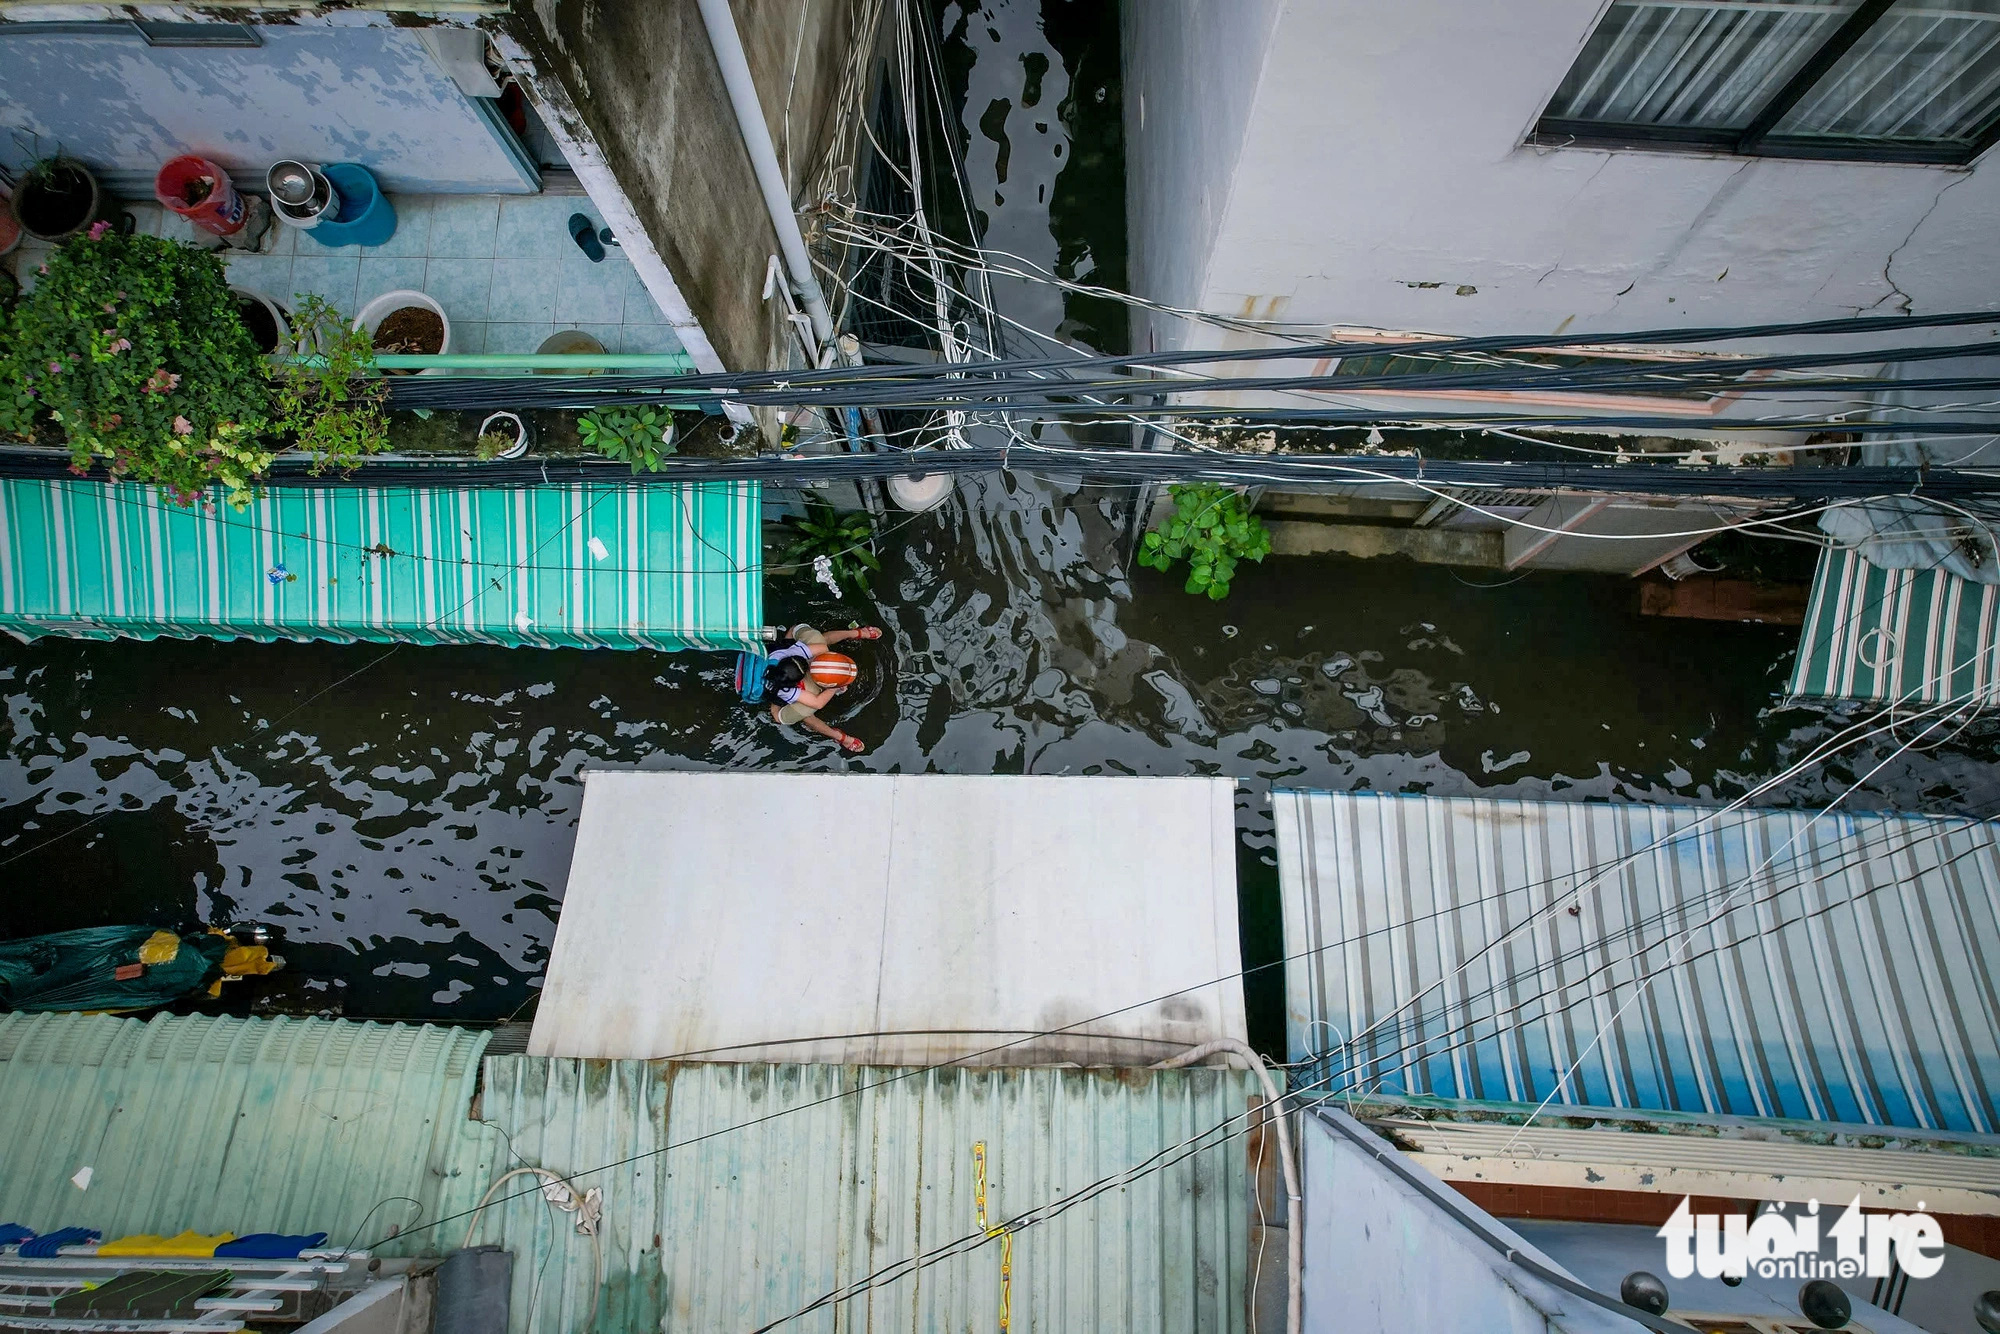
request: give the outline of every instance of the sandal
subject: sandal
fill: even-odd
[[[879,640],[884,632],[878,627],[869,626],[859,629],[856,633],[857,638],[865,640]]]
[[[574,213],[569,220],[568,228],[573,240],[593,263],[602,263],[606,256],[604,248],[598,237],[597,229],[589,217],[582,213]]]
[[[838,739],[838,743],[845,752],[852,753],[859,753],[866,748],[861,740],[843,732]]]

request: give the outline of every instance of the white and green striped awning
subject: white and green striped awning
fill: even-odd
[[[2000,699],[2000,586],[1970,581],[1942,570],[1886,569],[1871,565],[1852,550],[1829,548],[1820,558],[1791,683],[1793,696],[1819,696],[1918,706],[1948,703],[1992,705]]]
[[[272,488],[241,512],[224,505],[180,507],[149,486],[75,480],[0,480],[0,628],[22,637],[194,637],[674,649],[756,647],[762,622],[759,484],[754,482],[669,485],[553,485],[523,488]]]

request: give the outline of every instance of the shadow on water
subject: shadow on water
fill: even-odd
[[[1282,951],[1268,795],[1272,784],[1578,799],[1725,800],[1783,768],[1844,720],[1836,712],[1779,706],[1795,632],[1640,618],[1630,580],[1546,574],[1511,583],[1390,561],[1282,558],[1243,571],[1225,603],[1189,597],[1168,577],[1124,570],[1117,555],[1131,490],[990,476],[970,480],[943,510],[909,520],[885,542],[879,606],[819,604],[810,586],[773,581],[767,620],[880,621],[892,638],[872,649],[878,687],[842,723],[872,744],[854,760],[735,703],[727,655],[185,642],[0,642],[0,931],[16,935],[110,921],[267,920],[285,928],[292,967],[257,1003],[379,1016],[491,1020],[528,1007],[552,940],[587,767],[987,773],[1211,774],[1236,776],[1244,962],[1275,960]],[[1897,756],[1849,804],[2000,813],[1993,743],[1969,732],[1936,751]],[[1020,37],[1023,6],[993,5],[960,25],[974,39],[994,27],[1012,91],[978,54],[973,95],[1025,105],[1031,77],[1044,103],[1101,76],[1073,69],[1096,49],[1056,30]],[[1884,737],[1761,798],[1788,806],[1831,801],[1898,744]],[[1273,967],[1248,979],[1253,1039],[1270,1051],[1282,1046],[1282,973]],[[1111,243],[1051,228],[1054,202],[1039,205],[1044,250],[1110,259]],[[1026,179],[1028,156],[1008,112],[1010,187]],[[1073,307],[1043,311],[1045,330],[1096,318]],[[995,185],[997,153],[974,160],[976,191]],[[1040,73],[1024,52],[1053,52]]]

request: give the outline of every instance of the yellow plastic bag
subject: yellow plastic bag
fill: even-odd
[[[218,1246],[235,1239],[236,1233],[204,1235],[189,1230],[172,1237],[164,1237],[153,1234],[137,1234],[123,1237],[99,1246],[96,1253],[101,1256],[140,1256],[212,1258]]]

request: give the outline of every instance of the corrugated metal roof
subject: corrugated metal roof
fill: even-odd
[[[645,648],[756,648],[762,619],[759,485],[755,482],[633,487],[569,485],[509,489],[375,488],[272,488],[239,513],[225,505],[179,507],[148,486],[65,480],[0,479],[0,628],[28,637],[53,634],[94,638],[161,636]]]
[[[1288,1043],[1293,1059],[1326,1054],[1325,1085],[1457,1098],[1696,1111],[1994,1133],[2000,1084],[2000,825],[1907,815],[1708,810],[1684,806],[1556,803],[1278,790],[1273,795],[1287,955]]]
[[[604,1279],[598,1288],[591,1245],[536,1196],[493,1206],[479,1233],[514,1249],[513,1329],[582,1330],[597,1290],[602,1306],[594,1327],[605,1334],[664,1330],[749,1331],[891,1264],[976,1232],[974,1144],[987,1145],[989,1222],[1000,1223],[1136,1164],[1244,1111],[1255,1083],[1248,1073],[1210,1069],[1122,1072],[679,1064],[490,1057],[481,1115],[503,1131],[520,1160],[566,1172],[618,1161],[626,1165],[576,1181],[605,1189]],[[1020,1233],[1012,1244],[1011,1327],[1020,1331],[1235,1331],[1243,1328],[1252,1202],[1245,1137],[1237,1137]],[[804,1330],[993,1330],[999,1318],[1001,1244],[994,1240],[786,1327]]]
[[[162,1017],[146,1021],[98,1015],[0,1015],[0,1219],[45,1231],[68,1225],[99,1228],[108,1238],[131,1233],[326,1231],[339,1244],[369,1244],[385,1232],[452,1209],[501,1150],[496,1133],[466,1118],[485,1035],[462,1029],[290,1018]],[[86,1165],[94,1170],[88,1190],[77,1190],[69,1178]]]
[[[529,1050],[537,1055],[918,1065],[964,1060],[1011,1066],[1051,1063],[1140,1066],[1217,1037],[1246,1038],[1236,904],[1234,780],[1209,778],[590,772],[572,866]],[[829,848],[840,848],[837,892],[802,869],[823,861]]]
[[[1820,557],[1790,686],[1792,695],[1887,701],[1917,706],[1948,701],[1990,705],[2000,701],[2000,586],[1971,582],[1943,570],[1877,568],[1851,550],[1829,549]]]

